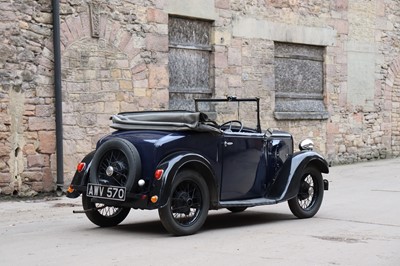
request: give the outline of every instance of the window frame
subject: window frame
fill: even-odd
[[[302,44],[283,42],[274,42],[275,50],[274,54],[275,68],[275,101],[274,116],[276,120],[321,120],[328,119],[329,114],[328,114],[325,101],[326,86],[325,77],[325,55],[326,51],[325,46],[318,46],[306,44]],[[299,92],[287,91],[278,91],[277,78],[277,73],[276,75],[278,61],[277,58],[310,61],[316,61],[321,63],[321,93],[317,92],[307,92],[304,85],[303,91]],[[321,52],[321,56],[285,54],[277,53],[276,45],[288,45],[285,49],[294,49],[292,48],[288,48],[290,45],[295,46],[302,46],[304,50],[311,46],[323,49]],[[304,107],[304,102],[308,102],[314,109],[316,105],[318,110],[307,109],[305,110],[293,110],[287,111],[277,108],[280,103],[284,106],[286,101],[294,101],[296,100],[300,101],[304,99],[303,105]],[[311,103],[314,102],[314,105]]]

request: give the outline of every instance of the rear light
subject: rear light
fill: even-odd
[[[164,172],[164,170],[162,169],[157,169],[155,172],[154,177],[156,180],[160,180]]]
[[[152,196],[150,200],[151,200],[152,203],[156,203],[158,200],[158,196],[154,195],[155,196]]]
[[[74,189],[72,185],[70,185],[67,190],[68,193],[73,193],[74,191]]]
[[[82,162],[78,164],[77,167],[77,171],[80,172],[84,171],[86,168],[86,163]]]

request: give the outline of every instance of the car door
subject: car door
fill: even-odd
[[[260,197],[264,195],[265,191],[266,165],[264,150],[264,135],[257,133],[241,133],[225,132],[222,139],[222,171],[221,194],[221,200],[229,200]]]

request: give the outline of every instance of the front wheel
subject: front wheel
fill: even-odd
[[[209,207],[209,193],[207,184],[200,174],[191,170],[183,170],[178,173],[173,182],[167,204],[163,207],[159,209],[159,215],[162,223],[166,230],[175,235],[188,235],[196,233],[202,226],[207,218]]]
[[[318,211],[321,205],[323,199],[324,189],[323,181],[321,172],[316,169],[312,167],[309,167],[304,170],[301,180],[298,195],[294,198],[289,200],[288,204],[291,211],[296,217],[301,218],[310,218],[314,216]]]
[[[101,227],[110,227],[115,226],[122,222],[126,218],[130,211],[130,208],[115,207],[111,206],[107,206],[103,204],[95,203],[91,202],[91,198],[86,196],[85,194],[82,194],[82,204],[86,215],[91,222]]]

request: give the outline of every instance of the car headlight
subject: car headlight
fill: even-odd
[[[306,139],[302,140],[299,144],[299,149],[302,150],[313,150],[314,146],[314,144],[312,140],[310,139]]]

